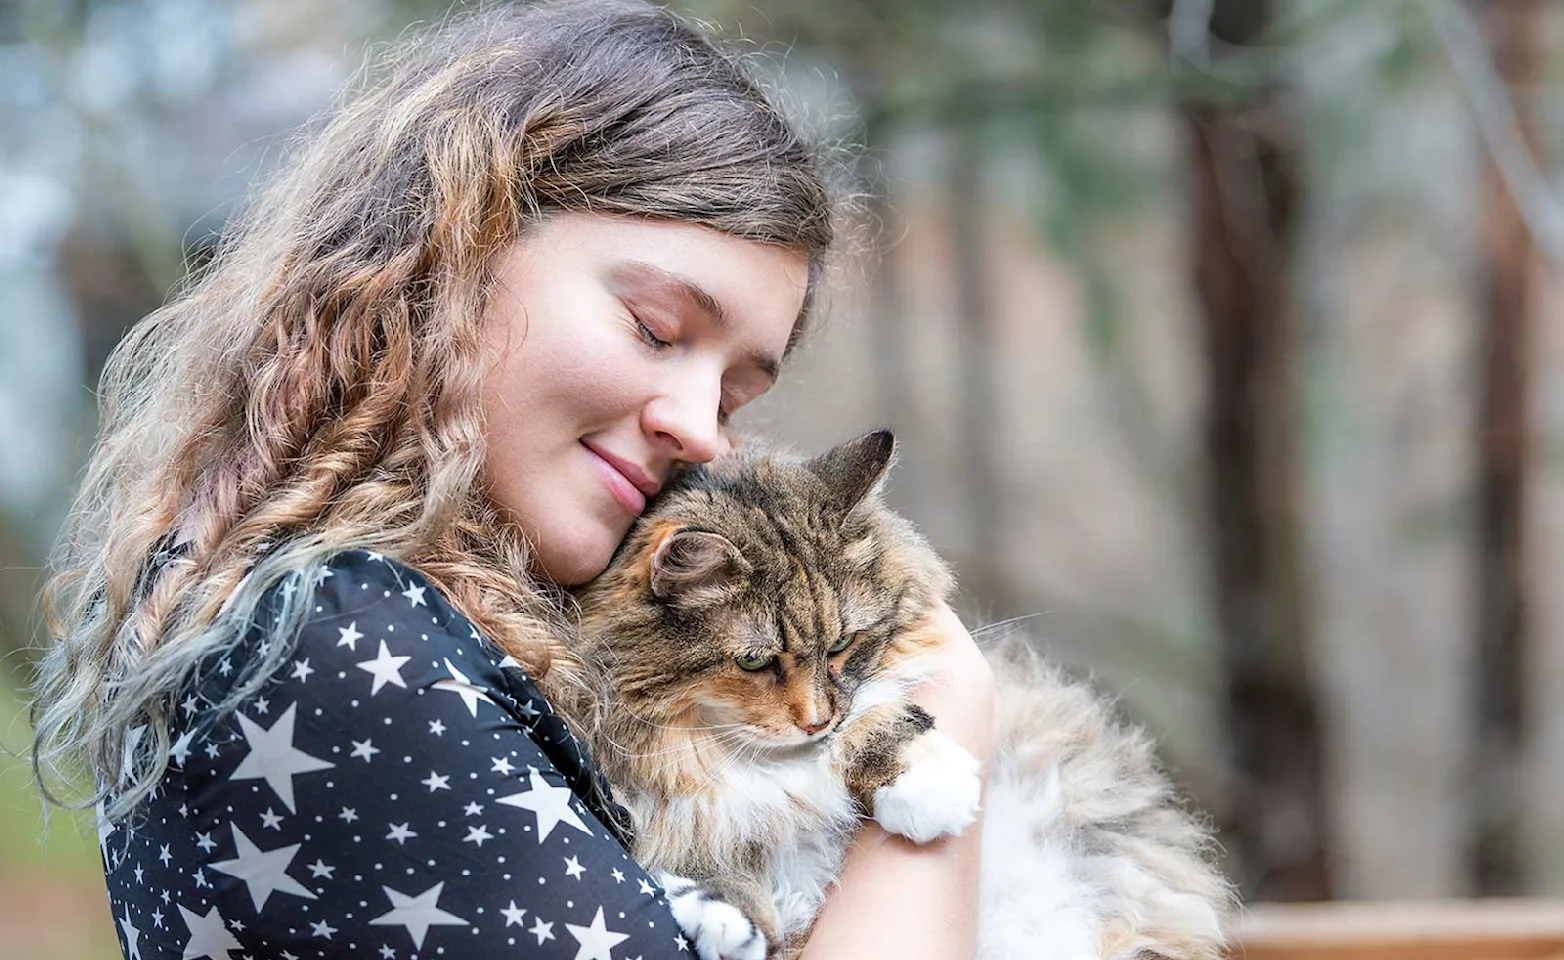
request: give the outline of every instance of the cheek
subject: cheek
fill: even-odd
[[[762,673],[737,675],[725,671],[705,679],[700,690],[701,706],[706,715],[719,723],[746,723],[764,727],[776,726],[780,700],[775,691],[776,686],[769,673]]]
[[[848,693],[854,691],[866,681],[872,678],[880,668],[884,652],[884,643],[864,643],[848,653],[845,660],[835,672],[838,686]]]

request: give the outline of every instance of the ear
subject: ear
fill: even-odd
[[[717,534],[704,531],[679,529],[664,537],[654,551],[651,563],[650,587],[654,596],[664,600],[699,589],[725,587],[752,569],[731,541]]]
[[[890,430],[879,430],[837,446],[808,462],[806,467],[819,478],[830,493],[834,504],[844,514],[852,510],[867,497],[878,491],[894,459],[895,439]]]

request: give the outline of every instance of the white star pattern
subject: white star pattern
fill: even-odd
[[[120,777],[119,783],[123,784],[128,781],[135,766],[135,757],[137,748],[147,729],[146,725],[139,725],[129,730],[122,745],[122,753]]]
[[[177,907],[191,934],[180,960],[195,960],[202,957],[212,960],[231,960],[231,952],[240,950],[241,946],[227,927],[216,906],[212,906],[207,914],[199,915],[181,905]]]
[[[479,700],[492,703],[484,690],[474,685],[468,677],[451,663],[448,658],[443,661],[452,678],[438,681],[432,686],[436,689],[452,692],[459,695],[468,709],[472,717],[476,717]]]
[[[533,934],[537,937],[537,943],[540,947],[545,941],[555,939],[552,932],[553,922],[545,923],[539,918],[535,917],[534,927],[529,932]]]
[[[538,842],[542,843],[559,823],[565,823],[590,836],[591,831],[570,806],[570,800],[574,795],[568,788],[551,786],[535,769],[529,772],[530,791],[499,798],[495,802],[532,811],[537,817]]]
[[[369,922],[376,925],[401,925],[406,927],[417,949],[422,949],[425,937],[430,927],[436,925],[468,926],[469,922],[438,908],[436,904],[445,883],[441,881],[418,896],[405,895],[387,886],[382,888],[391,902],[393,909]]]
[[[583,750],[525,673],[413,571],[390,559],[371,564],[357,551],[340,555],[335,577],[299,582],[300,633],[285,642],[257,629],[203,663],[169,722],[170,765],[141,811],[128,824],[100,823],[112,922],[127,960],[253,960],[269,956],[292,960],[337,953],[382,958],[509,956],[622,960],[668,956],[678,928],[662,899],[636,893],[640,873],[612,832],[592,822],[603,812],[595,795],[576,795],[597,776]],[[250,664],[277,664],[270,677],[208,725],[202,713],[225,701]],[[219,681],[219,659],[229,657],[232,670]]]
[[[401,667],[412,657],[390,655],[385,640],[380,640],[379,645],[379,652],[376,659],[355,664],[359,669],[370,673],[373,677],[371,696],[377,694],[383,686],[389,683],[401,688],[406,688],[406,684],[400,674]]]
[[[262,851],[235,825],[232,832],[238,856],[234,859],[213,863],[210,868],[238,878],[245,883],[257,913],[261,912],[271,895],[276,892],[286,893],[313,900],[316,895],[287,875],[286,871],[302,845],[295,844],[269,851]]]
[[[292,778],[296,775],[333,768],[334,764],[313,757],[293,747],[296,704],[290,706],[270,729],[264,729],[241,713],[237,715],[251,751],[232,774],[232,780],[263,778],[290,812],[295,812]]]
[[[170,748],[170,755],[181,767],[187,762],[188,756],[195,734],[193,730],[186,730],[177,737]]]
[[[118,920],[125,938],[126,954],[127,960],[140,960],[139,947],[140,931],[133,925],[128,911],[124,918]]]
[[[627,939],[629,935],[610,931],[606,927],[603,909],[599,907],[590,926],[583,927],[566,922],[566,930],[581,944],[575,960],[611,960],[610,949]]]
[[[98,841],[101,854],[107,863],[108,855],[107,841],[116,829],[116,825],[106,815],[106,801],[100,800],[95,806]]]

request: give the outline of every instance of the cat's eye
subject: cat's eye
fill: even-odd
[[[853,633],[843,633],[829,649],[827,653],[834,654],[842,652],[851,644],[855,636]]]
[[[736,663],[743,670],[752,672],[761,670],[769,666],[775,658],[769,653],[746,653],[736,656]]]

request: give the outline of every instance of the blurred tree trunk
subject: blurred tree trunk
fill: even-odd
[[[1478,340],[1479,390],[1476,550],[1477,574],[1477,753],[1470,858],[1474,891],[1480,894],[1518,894],[1523,873],[1518,838],[1520,815],[1520,758],[1526,736],[1525,674],[1528,606],[1525,579],[1526,479],[1531,422],[1528,408],[1531,283],[1538,254],[1514,198],[1490,158],[1484,169],[1480,280],[1482,319]],[[1541,80],[1539,46],[1544,8],[1538,0],[1490,0],[1476,5],[1496,69],[1508,88],[1520,95],[1512,97],[1527,145],[1535,153],[1538,142],[1525,98]]]
[[[162,296],[124,242],[79,222],[63,239],[58,250],[57,265],[80,325],[85,383],[90,387],[97,387],[107,357],[131,325],[159,306]]]
[[[878,413],[882,425],[893,429],[904,428],[911,401],[906,385],[908,362],[906,346],[907,321],[901,261],[893,247],[902,235],[902,226],[892,205],[889,178],[871,169],[863,172],[864,182],[871,183],[869,207],[875,244],[874,282],[868,320],[870,328],[872,371]],[[888,157],[889,124],[877,119],[884,112],[871,103],[866,105],[865,113],[871,118],[864,129],[864,158],[872,165],[872,158]]]
[[[1200,312],[1207,396],[1204,417],[1205,482],[1211,578],[1226,670],[1226,722],[1235,779],[1229,838],[1245,898],[1271,900],[1316,900],[1330,897],[1322,744],[1317,702],[1310,679],[1310,617],[1301,561],[1305,552],[1298,513],[1293,302],[1290,285],[1301,189],[1294,119],[1280,89],[1254,89],[1245,103],[1190,103],[1184,110],[1188,146],[1192,267]],[[1261,36],[1269,16],[1269,3],[1219,0],[1212,7],[1211,30],[1229,45],[1243,45]]]
[[[958,326],[956,367],[960,386],[959,455],[963,465],[972,561],[966,565],[965,587],[970,596],[987,609],[1002,605],[1004,585],[998,518],[1002,495],[997,468],[999,432],[994,383],[998,362],[987,236],[988,225],[981,129],[963,125],[949,131],[951,145],[948,192],[952,223],[951,237]]]

